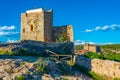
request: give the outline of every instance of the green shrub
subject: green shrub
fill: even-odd
[[[91,77],[95,80],[104,80],[106,79],[102,76],[100,76],[91,71],[87,74],[91,75]]]
[[[18,76],[20,77],[16,77],[15,80],[28,80],[24,77],[26,76]]]
[[[100,58],[100,55],[96,53],[90,52],[91,53],[87,53],[86,52],[85,57],[89,58],[93,58],[91,59],[96,58]]]
[[[43,73],[45,68],[45,62],[44,64],[43,59],[39,58],[37,64],[37,68],[39,72]]]

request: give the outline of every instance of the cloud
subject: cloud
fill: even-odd
[[[97,44],[95,42],[82,40],[77,40],[73,43],[75,43],[75,45],[82,45],[86,43],[93,44]]]
[[[2,31],[1,33],[0,31],[0,36],[12,35],[20,33],[18,32],[6,32]]]
[[[86,43],[91,44],[104,45],[108,45],[113,44],[115,43],[110,42],[98,43],[90,41],[80,40],[75,40],[74,44],[77,45],[82,45]]]
[[[0,29],[0,36],[4,36],[17,34],[20,32],[15,31],[16,29],[16,27],[14,26],[1,26]]]
[[[93,30],[87,29],[86,28],[85,32],[91,32]]]
[[[2,26],[1,28],[0,26],[0,31],[9,30],[15,30],[15,26]]]
[[[16,40],[10,40],[6,41],[6,43],[15,43],[19,41]]]
[[[100,31],[106,31],[110,30],[113,31],[120,30],[120,24],[114,24],[110,25],[106,25],[101,27],[102,26],[98,26],[92,29],[87,29],[84,31],[82,32],[87,32]]]

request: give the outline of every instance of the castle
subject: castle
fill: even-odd
[[[26,13],[22,13],[21,16],[21,40],[33,40],[37,41],[50,42],[56,42],[56,40],[64,31],[64,35],[67,37],[67,41],[69,41],[73,42],[73,30],[72,25],[58,26],[53,26],[53,10],[45,10],[41,8],[38,9],[28,10],[27,9]]]
[[[87,50],[91,52],[95,52],[96,53],[101,52],[100,47],[92,44],[85,43],[84,46],[84,50]]]

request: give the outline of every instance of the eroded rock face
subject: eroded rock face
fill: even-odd
[[[0,78],[3,78],[3,80],[11,80],[18,76],[19,76],[26,73],[27,72],[28,72],[32,64],[35,64],[33,63],[24,62],[23,60],[19,59],[16,60],[12,59],[0,59],[0,66],[1,64],[0,69]],[[24,65],[23,66],[23,64],[24,64]]]
[[[54,61],[50,60],[46,60],[45,63],[43,59],[43,61],[38,61],[40,60],[35,57],[31,57],[15,56],[10,56],[12,57],[8,59],[7,57],[9,56],[7,56],[3,58],[0,58],[0,79],[5,80],[15,80],[16,77],[23,76],[28,80],[62,80],[63,78],[65,79],[72,80],[76,80],[76,78],[75,76],[64,76],[61,74],[61,70],[60,67],[62,66],[58,66],[56,62],[53,60]],[[41,74],[41,72],[38,72],[38,66],[39,64],[37,63],[43,63],[47,64],[47,68],[44,70],[47,71],[43,73],[45,74]],[[78,76],[76,77],[78,78],[80,79],[78,80],[82,80],[84,78],[84,79],[88,77],[84,77],[84,75],[83,76],[83,77],[80,76],[81,74]],[[92,80],[90,77],[89,79],[85,79],[88,80]],[[81,73],[79,70],[77,73]],[[63,65],[63,63],[59,63],[62,65]],[[75,72],[74,70],[73,72]]]
[[[16,56],[10,57],[13,59],[8,59],[6,58],[7,56],[5,58],[1,59],[0,60],[0,79],[7,80],[15,80],[15,78],[21,76],[26,76],[24,77],[28,80],[48,80],[46,79],[51,80],[53,80],[54,77],[53,76],[57,74],[59,74],[60,71],[57,67],[55,63],[56,62],[50,61],[47,62],[47,67],[49,70],[50,75],[47,74],[41,75],[41,73],[36,71],[38,71],[38,59],[34,57],[22,57]]]
[[[35,54],[43,54],[47,53],[46,50],[49,50],[59,54],[73,54],[74,52],[74,43],[72,42],[63,42],[59,43],[53,42],[45,42],[35,41],[29,40],[25,40],[17,43],[1,44],[0,45],[0,51],[4,52],[5,51],[15,53],[20,53]]]

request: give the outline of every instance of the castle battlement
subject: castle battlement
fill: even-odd
[[[48,10],[44,10],[43,8],[37,8],[39,9],[35,9],[27,10],[26,13],[30,13],[41,12],[45,12],[43,11],[48,12],[52,12],[52,9]]]

